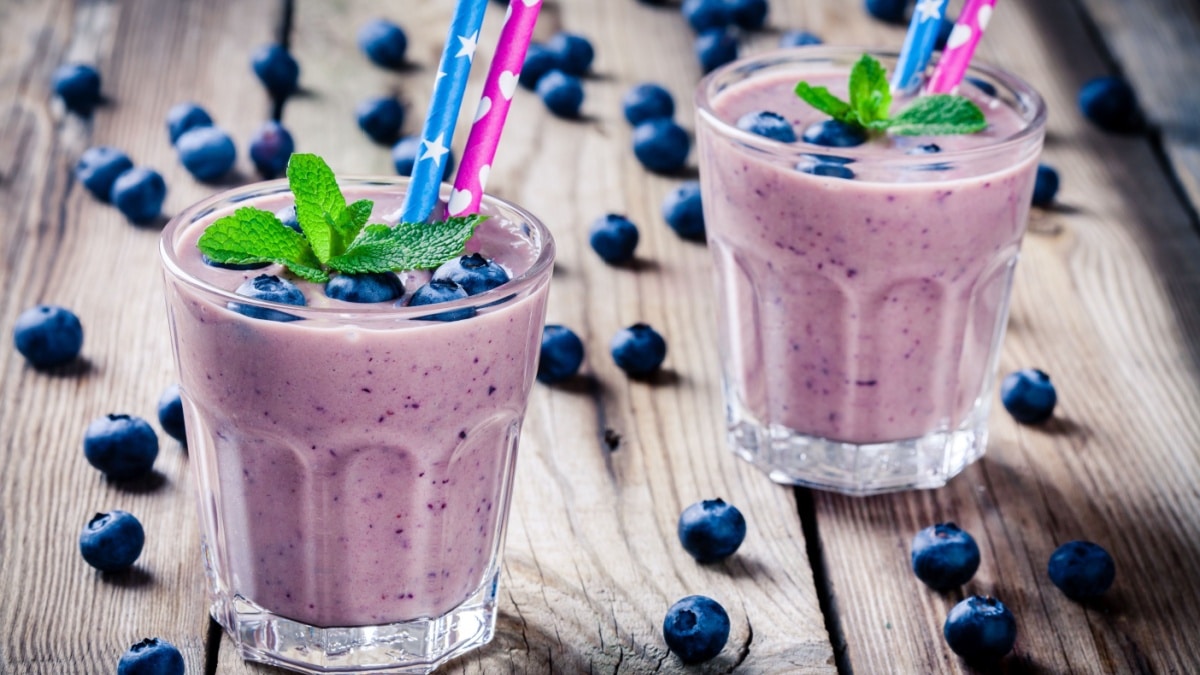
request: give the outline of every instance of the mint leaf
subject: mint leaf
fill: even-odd
[[[796,95],[816,109],[829,115],[836,120],[848,123],[856,123],[857,119],[850,104],[835,96],[825,86],[813,87],[806,82],[802,81],[797,84],[795,91]]]
[[[283,265],[298,276],[314,282],[328,281],[328,275],[314,256],[305,237],[286,226],[271,212],[251,207],[243,207],[209,225],[196,243],[201,252],[215,262],[230,264],[275,263]]]
[[[295,198],[298,222],[314,253],[321,263],[326,263],[336,253],[335,244],[341,234],[338,224],[346,208],[346,203],[332,171],[321,157],[311,154],[293,154],[288,161],[287,174],[290,188]]]
[[[327,261],[328,265],[339,272],[353,274],[398,270],[435,268],[464,251],[466,242],[472,235],[477,225],[485,220],[486,216],[472,215],[431,223],[401,223],[395,227],[379,224],[368,225],[359,234],[343,254],[334,257]]]
[[[868,54],[864,54],[851,70],[849,85],[850,105],[860,125],[871,129],[872,123],[887,120],[892,100],[889,82],[884,68],[880,62]]]
[[[889,121],[888,130],[892,133],[900,135],[945,135],[977,133],[988,127],[984,113],[975,103],[964,97],[946,94],[936,94],[918,98],[907,108]]]

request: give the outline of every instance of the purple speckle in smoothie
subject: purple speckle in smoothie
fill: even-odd
[[[466,439],[467,437],[467,432],[464,428],[463,430],[460,430],[458,437],[461,439]]]
[[[496,387],[494,386],[489,386],[488,389],[488,396],[492,395],[496,391]]]
[[[873,387],[877,385],[877,380],[873,379],[869,380],[858,380],[854,383],[858,386],[865,387]]]
[[[371,394],[371,389],[366,387],[363,387],[361,390],[365,393]]]
[[[852,278],[856,277],[858,273],[856,269],[851,268],[846,270],[846,275],[848,278]]]

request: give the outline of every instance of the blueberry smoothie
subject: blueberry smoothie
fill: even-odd
[[[720,296],[720,338],[731,440],[739,453],[761,465],[777,480],[861,493],[941,484],[982,452],[990,390],[1006,317],[1010,284],[1026,223],[1041,143],[1044,110],[1038,98],[1013,102],[1007,89],[993,97],[969,83],[959,92],[975,101],[986,115],[988,129],[978,134],[928,137],[875,136],[850,148],[805,142],[803,133],[829,119],[793,93],[800,79],[846,97],[849,51],[824,48],[778,53],[715,74],[701,85],[698,141],[705,218]],[[737,129],[738,119],[761,110],[774,112],[795,130],[796,141],[786,143]],[[997,84],[1016,80],[1000,74]]]
[[[266,183],[199,205],[177,218],[164,235],[168,306],[187,419],[188,445],[199,481],[206,563],[216,592],[218,617],[232,633],[242,600],[275,616],[318,628],[370,626],[440,618],[470,599],[494,596],[519,434],[536,366],[554,246],[543,226],[527,214],[498,202],[486,203],[487,219],[466,246],[501,265],[512,279],[503,286],[444,306],[474,309],[463,321],[431,320],[443,307],[407,307],[409,297],[430,278],[428,272],[401,272],[405,296],[400,302],[350,303],[328,298],[322,285],[301,281],[275,265],[248,271],[206,265],[196,247],[198,236],[216,219],[247,203],[274,212],[291,203],[284,183]],[[232,294],[244,281],[265,274],[289,278],[305,295],[307,307],[273,306],[300,320],[266,321],[229,308],[246,300]],[[373,222],[390,222],[402,203],[403,185],[360,182],[343,184],[347,200],[374,199]]]

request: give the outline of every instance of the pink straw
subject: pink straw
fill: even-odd
[[[974,52],[990,20],[997,0],[968,0],[949,38],[942,57],[938,63],[926,87],[926,92],[932,94],[952,92],[963,80]]]
[[[489,71],[482,95],[455,180],[448,207],[448,215],[453,216],[474,213],[478,210],[520,74],[543,0],[511,0],[508,12]]]

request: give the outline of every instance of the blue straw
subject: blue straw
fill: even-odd
[[[949,0],[918,0],[902,50],[891,81],[891,87],[894,93],[903,94],[911,93],[917,89],[921,83],[921,78],[932,56],[941,24],[944,17]]]
[[[445,165],[461,106],[488,0],[458,0],[439,66],[439,71],[421,136],[422,142],[402,209],[402,219],[406,222],[423,222],[429,217],[437,203]]]

